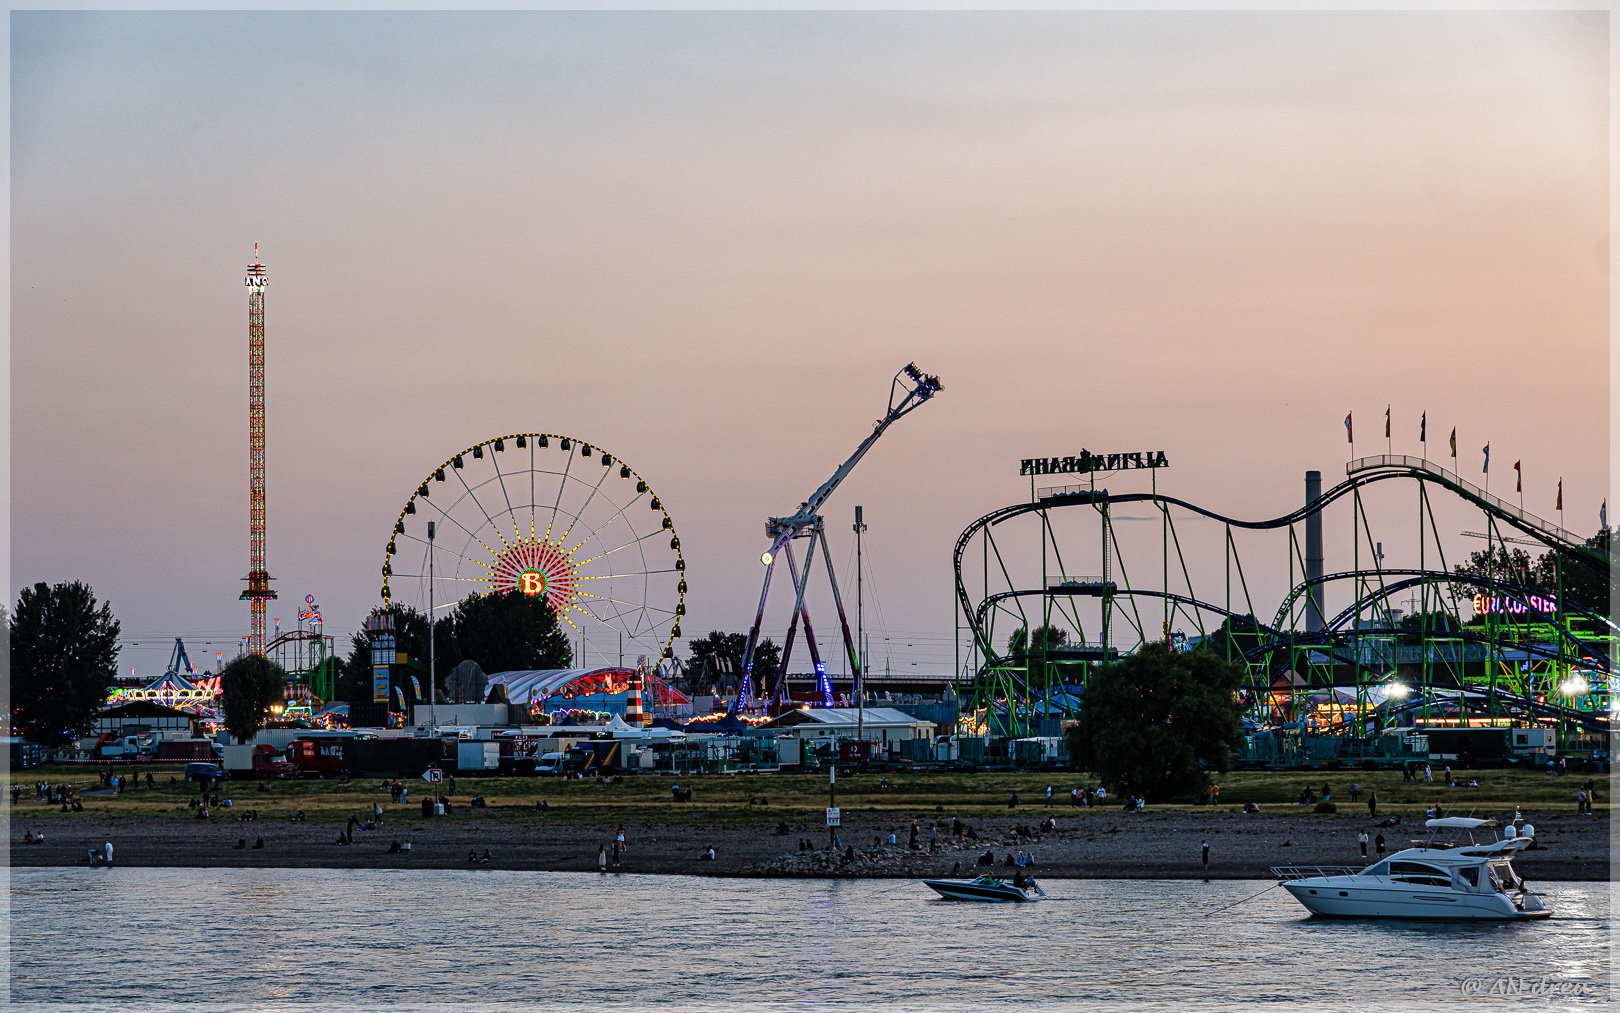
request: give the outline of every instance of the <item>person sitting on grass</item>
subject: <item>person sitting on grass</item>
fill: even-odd
[[[252,847],[255,849],[263,849],[265,845],[262,836],[256,837],[256,841]]]
[[[246,848],[246,844],[245,837],[239,837],[238,842],[233,846],[233,850],[242,850]]]
[[[478,858],[475,850],[470,849],[466,860],[468,864],[477,864]]]
[[[715,851],[711,846],[700,855],[700,861],[715,861]]]

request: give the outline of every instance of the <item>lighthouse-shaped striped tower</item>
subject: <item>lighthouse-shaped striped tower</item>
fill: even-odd
[[[262,655],[265,649],[266,625],[266,601],[276,599],[266,567],[265,537],[266,521],[264,360],[264,312],[267,277],[265,267],[258,259],[258,245],[255,243],[255,260],[247,268],[245,280],[249,295],[249,435],[250,457],[250,569],[246,579],[248,585],[238,598],[250,601],[250,631],[247,643],[248,653]]]

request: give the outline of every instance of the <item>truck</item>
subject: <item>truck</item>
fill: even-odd
[[[622,764],[623,755],[621,745],[617,740],[585,740],[575,744],[565,756],[563,766],[564,772],[583,774],[619,768]]]
[[[288,745],[286,752],[287,758],[295,769],[296,776],[305,777],[342,776],[345,770],[343,740],[339,738],[308,738],[300,737]]]
[[[462,739],[456,743],[456,768],[458,772],[473,773],[500,770],[500,743],[493,741],[487,741]]]
[[[223,747],[223,767],[231,777],[240,778],[254,777],[265,779],[297,776],[297,767],[286,759],[282,751],[269,744],[260,743],[248,745],[228,745]]]

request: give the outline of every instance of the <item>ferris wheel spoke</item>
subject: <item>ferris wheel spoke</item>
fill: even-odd
[[[402,535],[407,541],[416,542],[424,547],[424,570],[426,559],[426,550],[431,546],[434,552],[443,552],[467,562],[493,570],[492,565],[486,561],[467,556],[453,549],[446,548],[438,544],[436,539],[432,544],[427,539],[408,534]],[[413,575],[424,579],[426,575]],[[491,549],[492,557],[496,555]],[[488,545],[483,547],[489,549]]]
[[[475,491],[467,482],[460,469],[454,469],[457,476],[466,491],[468,496],[483,515],[492,532],[501,542],[504,549],[510,550],[513,546],[507,542],[494,519],[478,498]]]
[[[499,466],[497,453],[492,447],[489,457],[506,504],[506,516],[511,519],[514,529],[514,540],[521,542],[522,536],[517,524],[517,516],[512,504],[509,492],[506,487],[503,474]]]
[[[562,496],[567,487],[571,469],[572,462],[574,458],[570,451],[565,463],[565,468],[561,479],[559,483],[551,514],[548,518],[545,537],[546,542],[552,542],[551,534],[557,513],[561,510],[561,502]]]
[[[606,480],[611,468],[604,468],[600,478],[592,488],[585,501],[574,515],[569,525],[556,540],[559,545],[567,542],[574,525],[589,507],[595,496]]]
[[[460,520],[452,516],[443,508],[432,502],[430,497],[426,501],[439,513],[440,517],[465,533],[471,541],[475,541],[488,552],[492,558],[501,555],[476,535],[473,531],[468,529]]]
[[[629,507],[640,501],[644,494],[638,493],[633,499],[627,502],[614,513],[589,533],[581,538],[573,547],[567,550],[571,553],[597,536],[609,525],[624,516]]]
[[[580,566],[605,558],[619,551],[639,544],[664,533],[664,529],[659,529],[635,538],[598,554],[579,561]]]

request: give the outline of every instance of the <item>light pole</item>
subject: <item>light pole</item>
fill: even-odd
[[[864,687],[865,653],[863,637],[864,619],[862,545],[861,535],[866,529],[863,519],[863,508],[858,504],[855,508],[855,522],[853,526],[857,543],[857,629],[856,633],[857,657],[852,689],[856,693],[857,709],[857,742],[864,742]]]
[[[434,633],[434,598],[433,594],[434,576],[434,555],[435,523],[430,520],[427,525],[427,534],[429,545],[429,652],[430,656],[429,677],[430,722],[436,729],[436,651]]]

